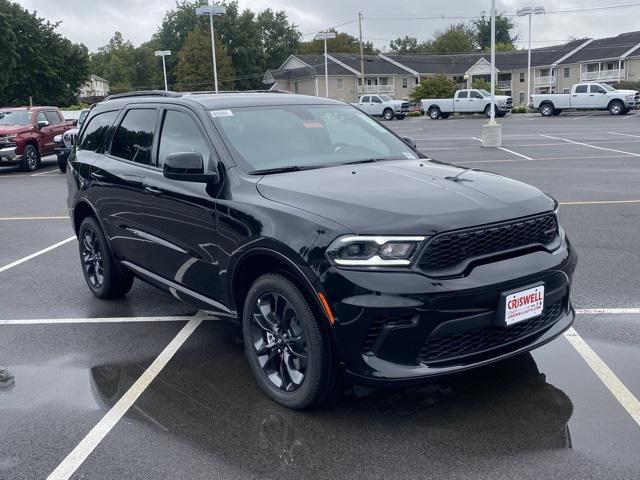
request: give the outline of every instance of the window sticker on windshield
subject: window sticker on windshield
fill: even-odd
[[[415,159],[416,157],[413,153],[407,152],[402,152],[405,157],[409,159]]]
[[[303,126],[306,128],[324,128],[324,126],[322,123],[318,122],[303,122]]]
[[[223,117],[229,117],[233,116],[233,112],[230,110],[213,110],[215,111],[210,111],[210,115],[214,118]]]

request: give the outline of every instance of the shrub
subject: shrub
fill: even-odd
[[[640,81],[636,82],[632,82],[625,81],[621,82],[618,82],[613,85],[613,88],[625,90],[636,90],[640,91]]]
[[[407,117],[419,117],[423,115],[424,114],[420,111],[415,111],[413,112],[409,112],[407,115]]]
[[[513,108],[511,112],[517,114],[523,113],[527,113],[527,107],[526,107],[523,105],[518,105]]]
[[[423,79],[413,90],[410,95],[411,100],[418,103],[423,99],[434,98],[451,98],[454,96],[456,89],[454,82],[444,75],[437,75]]]

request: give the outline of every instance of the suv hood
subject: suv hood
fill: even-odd
[[[555,201],[534,187],[489,172],[471,171],[430,160],[401,160],[358,165],[341,166],[263,176],[257,183],[258,191],[267,199],[292,206],[338,222],[356,234],[395,234],[428,235],[443,231],[508,220],[553,210]],[[457,182],[446,178],[461,174]]]
[[[29,131],[32,129],[32,125],[0,125],[0,135],[21,133]]]

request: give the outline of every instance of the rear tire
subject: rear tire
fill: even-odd
[[[24,171],[34,171],[38,169],[40,165],[41,161],[40,155],[36,147],[32,145],[27,145],[24,150],[22,158],[21,169]]]
[[[115,298],[124,295],[131,289],[134,278],[131,272],[116,263],[106,239],[98,222],[92,217],[86,217],[81,224],[78,235],[81,266],[87,284],[92,293],[97,297],[103,299]]]
[[[553,104],[549,103],[545,103],[541,105],[540,105],[538,110],[542,116],[549,117],[553,115],[555,111]]]
[[[292,409],[302,409],[325,401],[335,393],[337,385],[337,364],[334,359],[324,318],[318,318],[301,292],[291,281],[279,274],[265,274],[257,279],[251,287],[245,299],[242,318],[245,351],[250,367],[259,386],[265,394],[279,404]]]
[[[383,118],[388,121],[389,121],[393,120],[395,115],[392,109],[390,108],[388,108],[383,111]]]
[[[437,107],[431,107],[428,111],[428,117],[429,115],[430,119],[435,120],[439,119],[441,116],[441,112],[439,108]]]
[[[624,113],[625,107],[622,101],[617,100],[613,101],[609,104],[608,110],[611,115],[620,115]]]

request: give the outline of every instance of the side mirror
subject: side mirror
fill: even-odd
[[[405,136],[401,137],[403,141],[415,149],[417,146],[416,142],[414,138],[409,136]]]
[[[40,129],[49,125],[49,122],[47,121],[38,121],[37,126]]]
[[[170,154],[166,157],[163,169],[163,174],[165,178],[176,180],[201,183],[217,183],[219,179],[218,171],[206,171],[204,165],[202,154],[198,152],[182,152]]]
[[[78,124],[78,119],[74,119],[72,122],[73,126],[77,126]]]

